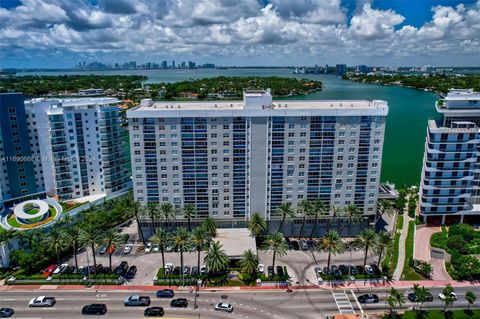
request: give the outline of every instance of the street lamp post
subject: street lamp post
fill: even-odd
[[[198,308],[197,303],[197,298],[199,294],[199,288],[202,284],[202,280],[200,279],[199,278],[197,282],[196,280],[196,288],[194,302],[194,309],[197,309]]]

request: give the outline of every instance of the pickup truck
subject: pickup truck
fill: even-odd
[[[56,301],[54,297],[39,296],[39,297],[31,299],[29,303],[29,307],[52,307],[55,305]]]
[[[124,305],[127,306],[149,306],[151,302],[149,297],[148,296],[132,295],[133,296],[126,297],[124,301]]]

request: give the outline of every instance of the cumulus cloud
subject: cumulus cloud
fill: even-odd
[[[281,57],[290,62],[295,58],[306,57],[334,57],[344,59],[348,57],[412,57],[420,55],[448,55],[454,53],[474,56],[480,54],[480,1],[472,5],[440,6],[432,7],[432,19],[420,27],[410,26],[403,16],[392,10],[379,10],[368,0],[357,0],[357,5],[349,20],[340,0],[270,0],[266,5],[261,0],[135,0],[84,0],[80,1],[62,0],[21,0],[21,5],[11,9],[0,8],[0,59],[14,56],[37,57],[42,54],[49,56],[71,52],[84,53],[102,60],[104,53],[123,54],[139,58],[144,54],[171,55],[182,53],[207,57],[211,56],[240,57],[247,59],[253,56],[269,61],[272,56]]]

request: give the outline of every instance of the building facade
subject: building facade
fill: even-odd
[[[75,99],[36,99],[26,102],[27,115],[31,125],[37,131],[34,137],[41,156],[46,192],[52,196],[57,196],[61,200],[67,200],[89,196],[104,195],[126,188],[130,183],[127,137],[119,115],[118,100],[114,98],[79,98]]]
[[[480,214],[480,93],[470,90],[450,90],[445,98],[436,103],[436,110],[442,117],[438,120],[429,119],[428,123],[420,191],[420,213],[425,222],[439,222],[443,224],[454,222],[464,222],[464,218],[476,219]]]
[[[375,214],[380,176],[385,123],[388,107],[385,101],[311,101],[289,100],[273,101],[269,91],[249,91],[244,92],[244,101],[172,102],[154,103],[150,100],[143,100],[140,106],[127,111],[130,133],[132,172],[135,199],[143,203],[152,202],[170,202],[178,209],[190,203],[195,205],[199,218],[210,216],[217,219],[247,220],[252,212],[261,212],[268,219],[275,219],[279,205],[290,201],[294,206],[303,199],[323,199],[327,204],[340,206],[354,204],[367,215]]]

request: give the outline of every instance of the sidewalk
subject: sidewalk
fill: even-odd
[[[413,219],[408,216],[408,215],[407,207],[404,211],[403,217],[403,226],[399,242],[399,248],[398,246],[399,255],[398,260],[395,271],[394,270],[393,276],[393,280],[397,282],[399,281],[402,273],[405,260],[405,247],[406,239],[408,234],[408,230],[409,222]]]

